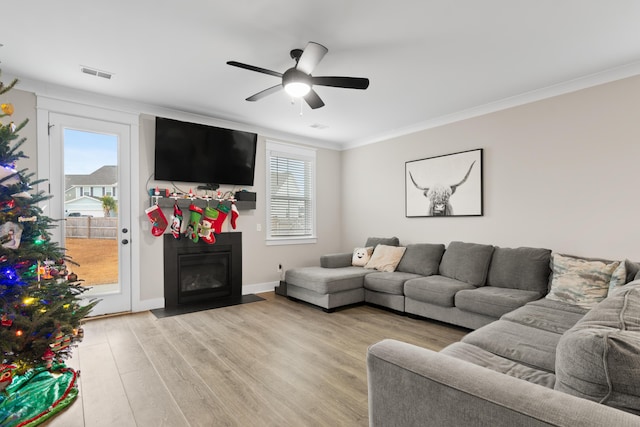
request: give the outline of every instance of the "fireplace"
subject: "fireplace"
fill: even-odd
[[[231,232],[216,235],[216,243],[208,244],[201,241],[197,243],[185,238],[176,239],[170,234],[164,234],[164,285],[165,309],[174,309],[195,306],[213,306],[217,304],[226,305],[239,303],[242,297],[242,240],[240,232]]]

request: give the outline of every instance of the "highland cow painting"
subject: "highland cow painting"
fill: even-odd
[[[468,151],[411,161],[405,162],[406,217],[473,216],[483,216],[482,164],[483,150],[477,149]]]

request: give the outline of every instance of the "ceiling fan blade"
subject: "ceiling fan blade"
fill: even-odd
[[[282,89],[283,88],[281,84],[280,84],[273,86],[255,94],[245,99],[248,101],[256,101],[261,99]]]
[[[307,103],[312,109],[316,109],[324,106],[325,105],[321,98],[318,95],[312,88],[308,93],[308,94],[304,96],[304,98]]]
[[[367,78],[347,77],[325,76],[321,76],[317,77],[312,77],[312,84],[317,85],[334,87],[354,89],[367,89],[369,85],[369,81]]]
[[[298,61],[296,68],[297,69],[307,74],[310,74],[316,66],[322,59],[328,51],[328,49],[322,45],[314,42],[309,42],[305,48],[303,52]]]
[[[235,61],[228,61],[227,64],[233,66],[241,68],[266,74],[271,75],[277,77],[282,77],[282,73],[262,68],[242,63]]]

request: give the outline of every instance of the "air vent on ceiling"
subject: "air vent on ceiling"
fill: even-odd
[[[95,69],[89,67],[81,66],[81,72],[91,75],[104,78],[107,79],[111,79],[113,73],[105,72],[107,71],[102,71]]]
[[[317,129],[319,130],[326,129],[330,126],[326,125],[317,123],[310,125],[311,128]]]

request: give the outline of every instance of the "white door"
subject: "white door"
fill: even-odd
[[[131,279],[130,210],[130,158],[129,154],[130,138],[130,129],[128,125],[55,113],[49,114],[50,139],[50,193],[54,195],[50,202],[50,217],[63,219],[54,236],[67,251],[67,256],[80,265],[67,264],[89,290],[82,295],[86,298],[98,298],[102,301],[91,311],[90,316],[131,311]]]

